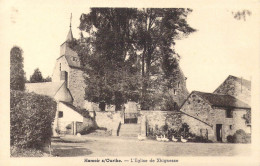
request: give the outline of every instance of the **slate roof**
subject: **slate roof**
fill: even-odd
[[[70,29],[67,35],[66,41],[72,41],[73,40],[73,36],[71,28]]]
[[[195,94],[199,96],[208,102],[210,105],[218,107],[236,108],[241,108],[250,109],[251,107],[247,104],[234,97],[229,95],[225,95],[209,93],[201,92],[197,91],[193,91],[190,96],[192,97],[192,94]]]
[[[79,109],[81,108],[76,107],[73,105],[69,103],[61,101],[61,103],[62,103],[72,109],[77,112],[81,115],[86,118],[91,118],[88,111],[84,109]]]
[[[65,58],[67,61],[69,66],[73,68],[79,68],[79,69],[81,68],[80,61],[79,57],[78,57],[77,53],[70,48],[69,47],[67,43],[66,42],[62,44],[61,47],[65,47],[65,53],[58,58],[57,59],[57,60],[64,56],[65,56]],[[76,58],[75,60],[72,58]]]
[[[46,95],[50,97],[54,97],[57,92],[63,84],[64,82],[65,81],[61,81],[59,82],[50,82],[34,83],[27,83],[25,84],[26,90],[26,91],[31,92],[38,93],[36,94]]]

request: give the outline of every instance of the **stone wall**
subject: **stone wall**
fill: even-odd
[[[181,116],[180,112],[170,111],[142,111],[144,110],[140,111],[140,116],[138,120],[138,123],[142,123],[141,124],[143,123],[139,121],[139,119],[145,119],[147,124],[149,128],[155,130],[155,128],[161,129],[164,125],[168,124],[166,125],[171,129],[178,130],[181,126]],[[141,131],[142,133],[144,132],[142,131]]]
[[[70,91],[73,98],[73,105],[77,106],[78,107],[83,108],[85,103],[85,99],[84,101],[85,95],[85,86],[86,88],[85,81],[83,75],[83,71],[78,69],[70,68],[70,70],[68,74],[69,79],[68,77],[69,82],[68,83],[68,87]]]
[[[201,136],[202,133],[201,132],[203,129],[204,131],[207,130],[208,132],[208,139],[214,141],[215,139],[215,134],[212,126],[210,126],[207,124],[203,123],[203,122],[196,119],[192,117],[185,114],[182,114],[181,119],[182,119],[182,123],[184,123],[188,124],[190,128],[189,131],[189,132],[194,134],[198,136]]]
[[[227,94],[233,96],[246,103],[250,105],[251,99],[251,83],[250,81],[239,78],[233,76],[229,76],[214,92],[214,93],[219,94]]]
[[[94,118],[98,127],[101,127],[108,128],[106,129],[112,131],[112,135],[117,135],[117,131],[120,123],[123,123],[123,115],[121,111],[114,112],[110,111],[111,112],[99,111],[101,112],[96,111],[98,112],[92,113],[94,114]]]
[[[199,119],[209,124],[210,124],[209,113],[212,108],[211,109],[211,105],[210,105],[206,102],[201,97],[196,94],[191,94],[184,104],[181,109],[182,112],[187,113],[187,114]]]

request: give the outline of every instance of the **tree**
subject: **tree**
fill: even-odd
[[[141,104],[142,109],[149,109],[150,102],[154,100],[152,96],[154,96],[154,89],[157,89],[158,84],[154,84],[150,77],[156,75],[157,79],[161,80],[161,78],[157,76],[162,74],[163,80],[168,80],[168,85],[173,85],[176,77],[175,71],[173,70],[177,69],[178,63],[177,58],[179,58],[178,54],[176,54],[174,48],[175,40],[186,36],[196,31],[191,27],[190,27],[186,20],[187,16],[193,10],[180,8],[176,9],[157,9],[150,8],[146,9],[143,9],[138,12],[137,33],[137,44],[138,50],[142,52],[141,54],[142,62],[142,75],[143,79],[142,86],[142,93]],[[153,89],[152,92],[147,89]],[[172,56],[175,54],[177,57]]]
[[[145,9],[123,8],[92,8],[90,13],[81,15],[79,28],[84,31],[90,34],[88,41],[89,43],[85,45],[83,49],[79,47],[78,50],[85,50],[84,53],[78,51],[84,66],[88,75],[86,79],[88,92],[86,97],[91,101],[97,102],[104,101],[109,104],[118,102],[118,99],[122,99],[119,104],[128,100],[136,100],[140,102],[142,109],[149,109],[155,98],[154,92],[158,86],[158,80],[167,79],[174,81],[174,70],[178,65],[176,58],[172,56],[175,52],[173,47],[176,39],[182,38],[195,31],[194,29],[190,27],[186,21],[187,15],[192,11],[189,9],[161,9],[149,8]]]
[[[251,11],[244,9],[244,10],[232,12],[234,18],[238,20],[244,19],[242,20],[246,21],[247,16],[250,16],[252,14]]]
[[[42,76],[42,74],[39,69],[40,68],[36,68],[34,71],[34,72],[30,77],[30,83],[44,82],[44,80]]]
[[[26,83],[25,73],[23,69],[23,58],[22,53],[23,55],[23,51],[20,47],[16,46],[13,46],[10,52],[10,89],[13,90],[19,90],[23,91],[25,88],[25,81]]]
[[[44,80],[43,82],[52,82],[52,78],[49,76],[47,76]]]

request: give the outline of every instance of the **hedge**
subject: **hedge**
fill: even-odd
[[[46,96],[40,95],[33,93],[29,93],[18,91],[11,90],[10,99],[10,121],[11,125],[10,140],[11,146],[14,146],[22,148],[36,148],[38,149],[43,147],[45,143],[49,141],[51,137],[52,133],[52,122],[54,121],[57,105],[55,101],[51,98]]]

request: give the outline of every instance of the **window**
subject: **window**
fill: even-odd
[[[180,80],[178,83],[178,88],[180,88]]]
[[[229,129],[232,130],[233,128],[233,126],[231,125],[229,125]]]
[[[64,112],[60,111],[58,113],[58,118],[62,118],[63,117],[63,113]]]
[[[61,62],[60,64],[60,72],[61,70]]]
[[[231,109],[227,109],[226,112],[226,118],[233,118],[233,111]]]
[[[177,96],[177,90],[175,89],[173,91],[175,96],[176,94]]]
[[[77,61],[77,58],[76,57],[72,57],[72,58],[73,61]]]

